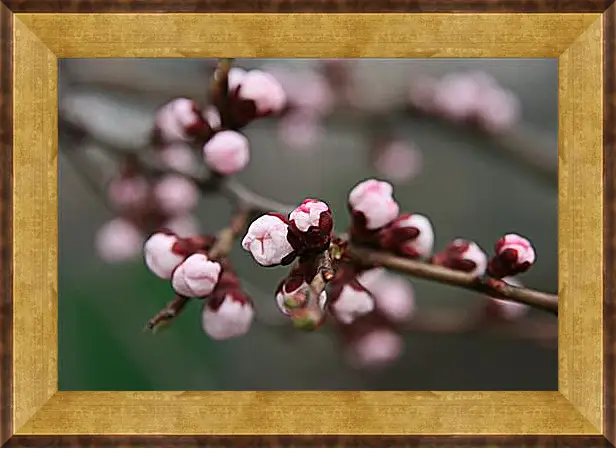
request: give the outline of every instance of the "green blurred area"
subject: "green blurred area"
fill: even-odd
[[[526,341],[480,335],[406,334],[406,355],[395,365],[381,372],[359,372],[348,367],[339,341],[329,328],[312,334],[297,333],[281,325],[271,293],[286,269],[262,269],[236,246],[232,255],[237,271],[266,323],[258,322],[244,339],[214,343],[200,330],[200,301],[193,301],[171,327],[154,335],[143,330],[145,323],[173,297],[171,287],[148,272],[140,260],[118,266],[101,263],[92,249],[95,231],[112,216],[98,197],[87,189],[69,166],[61,158],[59,196],[59,389],[64,390],[296,390],[308,389],[439,390],[552,390],[557,388],[557,351]],[[501,150],[493,141],[438,122],[395,117],[391,120],[398,136],[411,139],[423,150],[424,169],[420,176],[408,184],[396,185],[396,197],[402,209],[429,215],[436,230],[436,249],[458,236],[475,240],[487,251],[502,234],[514,232],[531,237],[538,253],[537,265],[520,279],[530,287],[555,292],[557,284],[557,190],[552,186],[541,183],[502,157]],[[357,181],[376,175],[368,162],[368,143],[361,133],[344,126],[328,126],[328,135],[316,154],[286,152],[277,140],[274,120],[265,120],[246,129],[254,152],[249,169],[238,178],[261,193],[287,203],[298,203],[307,196],[318,197],[328,202],[334,212],[337,230],[348,225],[345,196]],[[466,61],[467,65],[509,75],[500,80],[522,96],[526,118],[555,137],[557,129],[557,65],[553,60]],[[481,306],[481,298],[459,289],[413,280],[419,307],[451,309],[460,313]],[[218,197],[203,198],[198,212],[204,231],[214,232],[225,224],[231,207]],[[129,95],[107,88],[97,90],[110,98],[124,100]],[[78,70],[83,61],[73,59],[71,69]],[[143,107],[153,112],[151,103]]]

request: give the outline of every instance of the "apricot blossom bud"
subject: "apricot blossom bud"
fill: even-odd
[[[515,275],[526,271],[534,264],[536,257],[534,249],[529,240],[516,234],[507,234],[495,243],[495,251],[496,255],[489,261],[488,268],[488,273],[492,276],[498,278]]]
[[[204,159],[207,165],[213,170],[221,174],[228,175],[234,174],[244,169],[248,164],[250,157],[249,143],[246,137],[240,133],[232,130],[227,130],[215,134],[205,145],[203,149]]]
[[[281,85],[277,79],[270,74],[260,70],[252,70],[240,77],[238,89],[238,95],[240,99],[253,101],[255,105],[258,116],[262,116],[279,113],[286,105],[286,95]]]
[[[143,238],[138,229],[130,222],[121,218],[117,218],[108,222],[100,228],[96,236],[95,245],[97,252],[102,259],[107,262],[119,262],[127,260],[139,254],[141,249]]]
[[[178,98],[168,103],[159,109],[156,115],[155,121],[155,125],[163,141],[169,142],[176,141],[185,141],[190,140],[193,135],[207,125],[204,120],[197,104],[192,100],[185,98]]]
[[[217,262],[211,261],[203,254],[197,253],[190,256],[175,269],[172,278],[172,285],[177,294],[192,298],[200,298],[209,295],[214,289],[219,279],[221,271],[221,265]]]
[[[355,280],[333,289],[329,306],[333,314],[337,320],[344,324],[350,324],[360,317],[373,311],[375,307],[375,301],[371,293],[358,282]]]
[[[173,272],[180,263],[184,260],[185,256],[174,251],[174,247],[179,240],[177,236],[168,234],[163,232],[159,232],[152,235],[144,244],[144,250],[145,262],[148,268],[157,276],[167,280],[171,279]]]
[[[160,149],[159,153],[158,153],[161,163],[172,169],[185,173],[190,173],[196,165],[194,154],[188,144],[183,142],[173,142]]]
[[[350,191],[348,202],[354,216],[354,221],[358,222],[358,215],[362,216],[362,221],[365,221],[365,228],[369,230],[375,230],[383,227],[392,222],[397,216],[399,212],[399,207],[393,198],[393,187],[389,183],[373,179],[369,179],[358,184]]]
[[[128,210],[142,208],[147,202],[150,191],[150,185],[145,177],[137,175],[134,176],[120,177],[111,181],[108,186],[107,192],[109,200],[113,205],[122,210]]]
[[[210,301],[204,306],[202,316],[202,328],[206,334],[215,340],[227,340],[245,335],[249,330],[255,314],[253,306],[249,299],[242,293],[238,290],[231,290],[223,296],[221,301]]]
[[[379,232],[379,243],[382,248],[405,256],[411,258],[423,258],[427,257],[432,253],[434,242],[434,232],[430,220],[425,216],[418,214],[403,214],[388,226]]]
[[[168,175],[158,182],[154,188],[154,196],[161,210],[170,215],[178,215],[186,213],[195,208],[198,202],[198,192],[194,183],[183,176],[175,175]]]
[[[443,251],[433,257],[432,263],[443,266],[455,270],[466,272],[476,277],[484,276],[487,266],[487,257],[484,251],[474,242],[461,239],[456,239],[447,245]]]
[[[291,315],[290,309],[296,309],[306,306],[310,298],[311,292],[311,286],[306,282],[301,280],[301,283],[295,282],[290,282],[282,283],[276,294],[276,303],[280,311],[285,315]],[[318,304],[321,309],[323,309],[327,299],[327,293],[323,290],[319,296]]]
[[[371,293],[375,300],[376,308],[392,321],[397,322],[404,322],[409,320],[412,316],[415,310],[415,295],[412,285],[406,280],[398,276],[391,275],[385,270],[381,268],[375,268],[362,272],[357,276],[357,280]]]
[[[393,331],[383,328],[377,328],[366,333],[353,342],[350,349],[351,363],[357,368],[382,368],[394,362],[402,355],[404,343],[401,337]]]
[[[250,252],[257,263],[264,266],[269,266],[289,263],[292,259],[295,251],[287,239],[289,228],[286,222],[281,217],[271,214],[261,216],[250,225],[242,242],[243,249]]]

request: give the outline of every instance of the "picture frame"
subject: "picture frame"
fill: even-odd
[[[0,0],[1,47],[0,54],[0,173],[0,288],[2,300],[0,354],[1,442],[8,447],[29,446],[346,446],[611,446],[616,442],[615,385],[616,309],[614,303],[616,273],[616,6],[613,1],[584,0],[412,1],[389,2],[380,0],[362,3],[351,1],[237,1],[41,0]],[[58,276],[57,58],[112,58],[227,57],[332,58],[558,58],[559,62],[559,346],[559,391],[529,392],[310,392],[58,392]]]

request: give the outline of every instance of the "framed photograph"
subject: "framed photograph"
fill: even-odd
[[[0,0],[0,293],[0,441],[5,447],[402,446],[612,447],[616,441],[615,386],[616,288],[616,6],[613,1],[372,1],[278,1]]]

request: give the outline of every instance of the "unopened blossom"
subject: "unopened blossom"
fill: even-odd
[[[351,344],[350,351],[351,363],[357,368],[382,368],[396,361],[403,354],[404,343],[401,337],[391,330],[384,328],[377,328],[364,334]]]
[[[220,113],[216,107],[212,106],[207,106],[203,111],[203,119],[207,122],[211,129],[216,130],[220,128],[221,124],[221,118]]]
[[[415,177],[421,172],[423,163],[423,157],[421,151],[411,144],[401,141],[391,141],[379,148],[376,153],[374,160],[374,167],[378,172],[392,181],[397,182],[407,181]]]
[[[255,314],[253,306],[246,296],[240,293],[236,289],[224,295],[221,301],[210,301],[204,306],[202,314],[202,328],[206,334],[215,340],[225,340],[242,336],[246,334],[250,328]]]
[[[246,137],[237,131],[227,130],[215,134],[205,145],[203,149],[204,159],[207,165],[213,170],[221,174],[228,175],[234,174],[244,169],[248,164],[250,157],[249,143]]]
[[[310,298],[311,292],[311,286],[305,281],[292,283],[287,282],[280,285],[276,293],[276,303],[279,310],[286,315],[290,315],[290,309],[296,309],[306,306]],[[318,304],[321,309],[323,309],[327,298],[327,293],[323,290],[319,295]]]
[[[254,221],[249,227],[245,236],[242,241],[242,245],[243,249],[250,252],[257,263],[264,266],[270,266],[288,262],[293,255],[294,249],[286,238],[290,228],[280,217],[270,214],[262,216]]]
[[[476,112],[482,90],[481,88],[482,84],[473,76],[467,73],[459,73],[447,75],[441,79],[437,85],[434,97],[434,106],[436,110],[447,118],[456,121],[466,120],[472,117]]]
[[[235,91],[240,85],[245,76],[249,72],[239,67],[231,67],[228,72],[228,88],[229,92]]]
[[[185,256],[175,251],[175,246],[179,240],[177,236],[161,232],[153,234],[145,243],[144,252],[145,262],[148,268],[157,276],[163,279],[171,279],[173,272],[180,263],[184,260]]]
[[[143,242],[143,237],[138,229],[130,222],[121,218],[117,218],[108,222],[101,227],[97,233],[95,241],[96,251],[103,260],[107,262],[121,262],[132,258],[136,256],[140,253]]]
[[[432,254],[434,243],[434,233],[432,225],[428,218],[419,214],[403,214],[388,226],[380,231],[379,236],[379,243],[382,248],[405,256],[411,258],[425,258]]]
[[[350,324],[360,317],[373,311],[375,307],[375,301],[372,295],[359,282],[355,281],[344,284],[337,293],[332,294],[331,302],[329,307],[337,320],[344,324]]]
[[[154,188],[154,197],[162,211],[171,215],[179,215],[190,211],[196,207],[199,198],[197,189],[194,183],[183,176],[175,175],[167,175],[158,182]]]
[[[510,129],[515,125],[519,118],[521,108],[519,99],[511,92],[500,88],[493,88],[482,94],[477,106],[477,119],[482,126],[488,131],[494,133],[504,132]]]
[[[415,294],[412,286],[406,279],[387,273],[387,271],[381,268],[375,268],[358,274],[357,279],[361,285],[365,287],[374,297],[377,309],[390,320],[396,322],[404,322],[409,320],[412,316],[415,310]]]
[[[494,248],[496,255],[489,261],[488,268],[488,272],[492,277],[500,278],[511,276],[527,271],[534,263],[536,259],[534,248],[528,239],[516,234],[507,234],[496,242]]]
[[[456,239],[447,245],[445,249],[434,257],[432,263],[452,269],[466,272],[477,277],[481,276],[485,273],[488,263],[487,256],[483,250],[474,242],[461,239]]]
[[[293,248],[300,254],[309,252],[325,250],[330,243],[333,226],[333,219],[332,214],[327,204],[317,199],[306,199],[295,209],[289,215],[289,232],[287,239]]]
[[[122,176],[110,182],[107,189],[108,197],[112,205],[121,210],[128,210],[141,208],[148,200],[150,189],[150,185],[147,179],[139,174],[132,176]]]
[[[278,136],[286,149],[301,151],[316,149],[318,143],[323,136],[324,132],[323,127],[319,119],[313,114],[309,114],[302,111],[296,111],[288,114],[281,118],[278,124]]]
[[[171,231],[180,238],[184,238],[188,237],[193,236],[199,233],[199,223],[197,219],[192,215],[185,214],[183,215],[175,216],[165,223],[163,227]]]
[[[399,207],[397,203],[393,198],[393,187],[389,183],[374,179],[370,179],[360,183],[353,188],[349,195],[348,203],[354,215],[360,213],[365,221],[366,230],[375,230],[383,227],[392,222],[398,215],[399,211]]]
[[[186,143],[177,141],[169,144],[160,149],[158,153],[158,156],[162,164],[174,170],[184,173],[190,173],[196,165],[195,156],[189,145]]]
[[[177,267],[173,273],[172,280],[172,285],[176,293],[187,297],[196,298],[204,297],[212,293],[219,279],[221,271],[221,265],[217,262],[208,260],[206,255],[197,253],[190,256]]]
[[[204,120],[197,104],[192,100],[185,98],[178,98],[168,103],[159,109],[156,115],[155,122],[156,129],[159,133],[162,140],[166,142],[191,140],[194,134],[198,132],[207,126]]]
[[[520,318],[530,311],[530,306],[518,302],[489,297],[488,310],[500,318],[505,320],[512,321]],[[523,287],[523,285],[520,281],[513,277],[507,277],[502,279],[503,282],[516,287]]]
[[[281,85],[275,77],[268,73],[260,70],[250,70],[242,76],[238,76],[239,82],[236,93],[239,98],[246,101],[252,101],[255,105],[257,116],[262,116],[279,113],[286,105],[286,95]],[[231,81],[228,85],[232,86]]]

